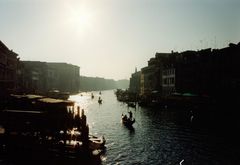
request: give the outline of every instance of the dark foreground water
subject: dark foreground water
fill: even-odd
[[[84,109],[87,116],[87,122],[89,125],[91,134],[99,135],[104,135],[106,139],[106,153],[101,156],[101,164],[106,165],[113,164],[130,165],[134,164],[141,165],[176,165],[180,164],[185,165],[236,165],[240,164],[239,143],[239,139],[235,136],[239,130],[227,125],[229,120],[218,120],[213,116],[206,118],[202,115],[195,113],[191,123],[191,116],[190,109],[149,108],[145,108],[137,107],[136,109],[128,108],[126,104],[117,101],[116,97],[113,90],[103,91],[101,95],[97,92],[93,92],[95,97],[91,100],[91,92],[71,96],[70,99],[76,101],[79,106]],[[54,160],[43,160],[41,155],[31,158],[31,150],[27,155],[29,158],[28,164],[72,165],[83,164],[78,162],[74,159],[61,159],[61,157]],[[121,113],[127,113],[130,109],[133,113],[133,117],[137,120],[132,129],[127,128],[121,124]],[[19,158],[15,160],[10,156],[8,161],[3,160],[0,151],[0,165],[11,165],[26,164],[24,159],[23,163],[19,162]],[[99,96],[103,99],[103,103],[99,106],[98,101]],[[203,106],[202,110],[206,110]],[[236,122],[238,118],[236,115]]]
[[[160,109],[161,108],[150,109],[138,107],[135,109],[129,108],[124,104],[117,101],[113,90],[109,91],[102,91],[101,95],[97,92],[93,92],[95,98],[91,99],[91,93],[84,93],[77,95],[71,96],[71,100],[77,101],[81,107],[81,109],[84,108],[87,116],[87,121],[90,127],[90,133],[98,135],[104,135],[107,141],[106,145],[107,149],[106,153],[102,157],[102,164],[154,164],[173,165],[182,163],[184,165],[192,164],[193,165],[217,165],[221,164],[225,165],[234,164],[239,164],[239,159],[235,144],[226,136],[224,130],[221,134],[213,132],[206,128],[194,124],[194,117],[191,123],[190,115],[179,110],[170,110],[166,108]],[[120,121],[121,115],[123,113],[127,113],[130,109],[137,121],[133,124],[134,129],[129,129],[123,126]],[[99,105],[97,101],[100,95],[103,100],[103,104]]]

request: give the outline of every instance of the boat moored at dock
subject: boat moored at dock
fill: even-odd
[[[47,157],[55,155],[62,155],[81,158],[87,154],[89,158],[99,156],[105,148],[105,137],[89,136],[89,128],[84,110],[77,106],[77,111],[76,109],[75,102],[66,100],[55,99],[42,96],[18,95],[12,95],[11,101],[9,102],[12,106],[8,106],[3,110],[0,111],[0,125],[1,129],[0,136],[0,149],[6,152],[15,153],[15,151],[21,151],[26,150],[27,153],[31,151],[36,151],[37,156],[39,152],[48,153]],[[21,156],[21,152],[16,154]]]

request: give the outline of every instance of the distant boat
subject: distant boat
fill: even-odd
[[[128,107],[136,108],[136,104],[133,102],[129,102],[127,103]]]
[[[70,94],[69,92],[61,92],[58,90],[52,90],[48,92],[47,96],[51,98],[60,99],[67,100],[69,98]]]
[[[99,97],[98,102],[100,104],[102,104],[102,100],[101,97]]]

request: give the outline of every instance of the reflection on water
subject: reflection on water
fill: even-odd
[[[91,93],[84,93],[77,95],[71,96],[70,99],[76,101],[81,107],[85,109],[89,126],[90,126],[90,133],[105,136],[107,149],[106,153],[102,158],[104,164],[178,164],[182,161],[185,164],[236,164],[240,160],[234,155],[235,151],[231,149],[231,144],[222,137],[212,134],[204,128],[194,126],[190,119],[189,114],[182,113],[177,111],[170,111],[167,109],[147,109],[139,107],[135,109],[128,107],[124,104],[117,101],[113,91],[104,91],[101,95],[104,104],[98,104],[99,92],[93,92],[95,97],[91,99]],[[127,128],[121,124],[121,113],[127,113],[130,109],[133,113],[133,116],[136,120],[132,128]]]
[[[87,122],[90,128],[90,134],[99,136],[104,135],[106,142],[106,152],[101,156],[102,164],[169,164],[173,165],[182,163],[184,165],[209,165],[231,165],[240,164],[238,147],[235,142],[233,144],[230,138],[226,138],[225,130],[220,134],[211,133],[206,127],[195,125],[194,120],[191,123],[191,114],[176,109],[172,110],[166,108],[160,109],[161,108],[150,109],[138,107],[136,109],[129,107],[125,104],[117,101],[113,91],[103,91],[101,94],[102,104],[97,103],[100,96],[99,92],[93,92],[94,98],[91,97],[91,93],[83,93],[71,96],[70,99],[77,102],[76,106],[79,106],[84,109],[87,116]],[[125,127],[121,122],[121,115],[126,113],[131,110],[133,112],[133,116],[136,120],[132,127]],[[79,164],[73,159],[65,159],[60,156],[55,160],[51,160],[49,164]],[[38,160],[35,164],[46,164],[43,158],[43,155],[32,155],[30,150],[29,152],[23,154],[29,155],[29,159],[34,161]],[[21,164],[22,158],[18,156],[17,161],[12,161],[8,164]],[[7,164],[1,159],[3,155],[0,150],[0,164]],[[193,117],[197,119],[198,115]],[[31,160],[29,164],[33,164]],[[87,164],[93,164],[92,162]]]

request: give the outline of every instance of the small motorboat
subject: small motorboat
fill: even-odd
[[[60,153],[62,152],[67,155],[69,155],[75,157],[80,153],[86,152],[86,148],[84,148],[83,143],[81,140],[81,133],[77,131],[68,131],[67,134],[68,134],[66,142],[63,142],[65,141],[61,139],[57,144],[51,148],[51,151],[53,151],[58,154],[62,154]],[[105,136],[99,136],[89,135],[88,138],[87,147],[87,151],[92,153],[94,156],[101,155],[105,150],[105,145],[106,141],[104,137]]]
[[[104,149],[104,144],[105,146],[106,141],[104,137],[104,136],[97,137],[92,135],[89,135],[89,149],[94,150]]]

